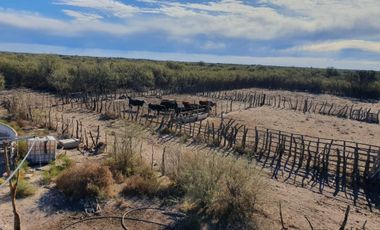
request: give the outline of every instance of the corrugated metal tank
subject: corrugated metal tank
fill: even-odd
[[[11,127],[3,123],[0,123],[0,177],[5,171],[5,163],[3,143],[4,140],[14,140],[17,136],[17,132]],[[12,143],[9,147],[8,152],[10,153],[9,156],[11,156],[13,151],[12,147]]]

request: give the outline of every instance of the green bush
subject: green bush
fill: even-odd
[[[30,183],[26,180],[22,178],[20,178],[18,183],[16,195],[16,198],[25,198],[34,195],[36,191],[37,190],[35,186]]]
[[[67,155],[61,154],[63,155],[59,155],[55,161],[53,161],[49,164],[49,168],[48,170],[43,172],[42,177],[42,183],[44,184],[48,184],[55,178],[64,170],[72,166],[72,161]]]

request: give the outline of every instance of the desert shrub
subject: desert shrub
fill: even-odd
[[[242,225],[246,228],[252,227],[251,218],[257,198],[260,192],[260,182],[254,169],[244,160],[237,160],[233,158],[207,154],[203,153],[184,153],[181,157],[175,156],[168,166],[168,174],[176,183],[177,188],[183,191],[185,195],[186,205],[204,217],[209,217],[214,219],[225,227]]]
[[[16,198],[25,198],[34,195],[36,191],[36,187],[30,183],[26,180],[22,178],[20,178],[18,182],[16,196]]]
[[[137,176],[132,176],[125,179],[124,186],[122,193],[125,195],[146,195],[150,196],[155,194],[157,192],[158,186],[158,182],[156,177],[147,177],[139,176],[135,175]]]
[[[72,166],[72,161],[67,155],[63,154],[60,154],[55,161],[53,161],[48,165],[50,166],[48,170],[43,172],[42,179],[42,183],[44,184],[48,184],[55,178],[63,171],[68,168]]]
[[[94,197],[103,198],[107,197],[110,193],[110,189],[113,181],[111,172],[108,167],[95,163],[86,163],[71,167],[65,170],[57,177],[56,182],[57,188],[65,194],[67,198],[74,200],[83,198],[88,197]]]
[[[115,137],[114,144],[106,164],[109,166],[114,176],[117,175],[121,175],[127,177],[138,174],[144,170],[142,169],[143,163],[142,157],[135,152],[136,148],[133,142],[133,138],[118,139]]]
[[[139,141],[143,135],[143,131],[141,127],[142,126],[130,125],[129,124],[123,134],[117,137],[115,136],[114,142],[108,152],[108,158],[106,162],[115,178],[125,177],[124,178],[135,175],[139,175],[147,178],[152,176],[153,172],[150,167],[148,167],[141,154],[141,142]]]
[[[6,181],[2,178],[0,178],[0,185],[4,183]]]
[[[124,182],[124,186],[122,192],[125,195],[145,195],[149,197],[166,197],[176,195],[172,192],[174,192],[174,185],[173,181],[169,178],[165,176],[158,177],[157,174],[152,174],[151,176],[141,175],[136,175],[126,178]]]

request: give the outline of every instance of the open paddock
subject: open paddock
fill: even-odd
[[[234,111],[223,116],[227,118],[233,119],[242,124],[246,125],[248,128],[253,129],[256,127],[274,129],[294,133],[324,138],[337,139],[358,142],[375,145],[379,145],[380,125],[371,124],[352,120],[316,114],[305,114],[288,110],[266,107],[259,107],[246,110]]]

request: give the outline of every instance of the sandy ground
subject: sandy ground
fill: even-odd
[[[246,110],[235,111],[227,114],[224,117],[234,119],[252,129],[257,127],[273,129],[312,136],[316,137],[327,138],[350,141],[375,145],[380,145],[379,139],[380,133],[380,124],[372,124],[351,120],[317,114],[304,114],[301,112],[268,107],[259,107]]]
[[[316,101],[332,103],[345,105],[346,104],[350,104],[348,105],[354,104],[354,106],[360,108],[361,106],[364,108],[372,108],[372,112],[377,112],[380,108],[380,101],[372,100],[373,101],[367,100],[362,100],[354,98],[344,97],[340,97],[328,94],[312,94],[305,92],[298,92],[282,90],[272,90],[256,88],[251,88],[249,89],[245,89],[228,91],[226,92],[232,93],[236,92],[251,93],[264,93],[268,95],[280,95],[296,99],[297,98],[308,98]]]

